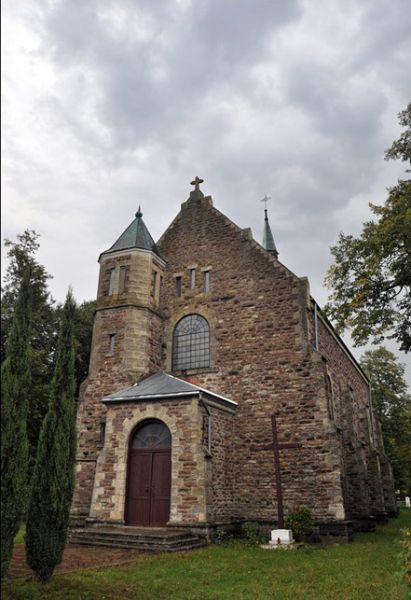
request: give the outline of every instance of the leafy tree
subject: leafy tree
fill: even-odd
[[[35,256],[39,248],[38,240],[39,236],[35,231],[27,230],[17,236],[17,242],[5,241],[9,262],[2,289],[1,324],[1,354],[3,360],[5,349],[5,344],[11,328],[16,305],[16,300],[24,273],[28,271],[31,293],[32,334],[31,338],[32,352],[32,380],[28,395],[28,419],[27,426],[29,445],[30,473],[34,465],[39,434],[42,422],[47,410],[49,395],[49,388],[53,372],[53,359],[57,327],[54,302],[49,293],[47,285],[51,277],[42,265],[38,263]]]
[[[409,493],[411,484],[411,458],[410,454],[411,442],[411,396],[407,393],[408,387],[404,377],[404,367],[398,361],[397,357],[383,346],[373,350],[369,350],[364,353],[360,361],[362,366],[370,378],[374,410],[381,420],[384,444],[386,453],[392,464],[397,488]]]
[[[326,284],[333,292],[325,309],[329,317],[334,321],[337,331],[342,332],[345,328],[350,327],[355,345],[362,345],[370,339],[376,344],[386,337],[394,338],[400,344],[400,349],[408,352],[411,348],[411,179],[399,181],[397,185],[389,190],[389,195],[384,206],[369,205],[376,219],[363,224],[363,229],[359,238],[341,233],[337,245],[331,248],[335,261],[327,273]],[[407,129],[386,153],[386,159],[400,159],[405,162],[411,162],[411,103],[399,116],[400,123]]]
[[[31,301],[30,276],[28,272],[22,280],[14,312],[13,320],[5,350],[5,359],[1,367],[2,384],[1,389],[1,578],[6,574],[11,557],[13,548],[14,538],[25,515],[27,496],[28,453],[27,433],[26,428],[28,393],[31,383],[31,350],[30,346],[31,328]]]
[[[400,126],[401,125],[406,128],[398,140],[394,141],[391,147],[385,153],[386,160],[393,159],[400,159],[405,162],[411,162],[411,102],[405,110],[398,114]]]
[[[70,290],[63,309],[57,346],[55,370],[51,386],[51,397],[48,411],[42,426],[38,447],[36,463],[32,480],[31,493],[27,519],[26,542],[27,562],[41,581],[46,581],[50,579],[56,565],[61,562],[68,532],[69,514],[74,486],[74,471],[76,447],[75,415],[74,336],[74,322],[76,306]]]

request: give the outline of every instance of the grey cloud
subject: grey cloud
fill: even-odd
[[[131,41],[112,36],[107,26],[97,15],[100,3],[74,1],[58,3],[47,23],[51,47],[56,61],[63,67],[83,63],[97,70],[101,87],[99,115],[103,123],[111,129],[115,143],[131,147],[151,138],[162,139],[165,127],[168,133],[164,143],[169,142],[169,137],[198,110],[205,94],[216,81],[229,80],[255,61],[263,50],[265,36],[271,31],[299,15],[297,3],[261,1],[257,7],[244,0],[225,4],[223,9],[218,1],[196,3],[177,20],[170,7],[173,4],[135,3],[134,8],[155,14],[156,30],[152,39]],[[164,64],[166,75],[164,79],[153,78],[153,65],[157,61]],[[127,2],[116,4],[132,10],[134,3]],[[175,138],[169,143],[176,144]]]
[[[42,46],[26,56],[26,60],[41,58],[53,71],[54,79],[30,108],[27,131],[13,130],[8,134],[7,185],[25,208],[29,205],[31,224],[17,210],[9,222],[38,227],[51,248],[53,266],[46,265],[59,279],[73,278],[81,265],[79,285],[90,286],[78,296],[91,297],[95,293],[96,273],[94,258],[114,241],[131,220],[140,202],[151,233],[158,238],[189,194],[189,180],[197,174],[205,178],[204,191],[214,197],[215,206],[243,227],[251,226],[257,241],[261,238],[263,220],[260,199],[265,193],[271,194],[270,221],[281,258],[299,275],[309,275],[313,290],[319,290],[330,259],[328,248],[336,239],[339,231],[361,214],[382,171],[390,174],[382,154],[396,134],[396,114],[410,100],[410,82],[407,76],[411,51],[408,29],[411,12],[410,0],[370,0],[323,3],[275,0],[194,0],[190,3],[167,0],[58,0],[39,2],[23,0],[10,4],[14,16],[24,20],[27,27],[42,39]],[[73,267],[70,246],[87,247],[87,261]],[[327,33],[320,41],[322,19],[337,31],[335,39]],[[39,136],[41,143],[25,146],[25,136]],[[358,196],[359,206],[347,206]],[[64,273],[57,274],[58,264],[64,265]],[[374,202],[385,198],[384,188]],[[8,229],[6,235],[12,238],[16,232]]]

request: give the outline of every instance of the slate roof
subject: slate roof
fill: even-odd
[[[139,382],[130,387],[111,394],[103,398],[103,403],[112,403],[134,401],[132,402],[147,400],[160,400],[166,398],[204,396],[233,408],[237,408],[237,403],[225,397],[180,379],[162,372],[159,372]]]
[[[139,208],[132,223],[127,228],[110,248],[101,254],[105,254],[121,250],[135,248],[139,248],[152,251],[158,253],[154,240],[148,230],[142,218],[142,214],[140,208]]]

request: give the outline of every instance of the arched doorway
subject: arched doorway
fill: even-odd
[[[163,526],[169,521],[170,507],[171,467],[171,433],[165,424],[157,420],[150,420],[142,423],[135,431],[130,440],[126,501],[125,520],[127,525],[148,526]]]

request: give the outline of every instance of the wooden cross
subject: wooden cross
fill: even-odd
[[[284,529],[284,520],[283,499],[281,477],[280,466],[279,449],[298,448],[302,447],[302,443],[278,443],[278,437],[276,419],[274,413],[271,417],[272,426],[273,444],[271,445],[274,453],[274,460],[276,481],[277,493],[278,521],[278,529]]]
[[[197,176],[196,176],[194,180],[191,182],[190,183],[195,186],[194,192],[195,191],[199,191],[199,185],[205,181]]]
[[[282,488],[279,453],[280,449],[298,448],[302,447],[302,443],[279,443],[278,438],[277,425],[274,413],[271,417],[272,430],[273,442],[265,446],[261,446],[253,447],[253,449],[262,450],[273,450],[274,456],[275,477],[276,481],[277,500],[278,529],[284,529],[284,509]]]

